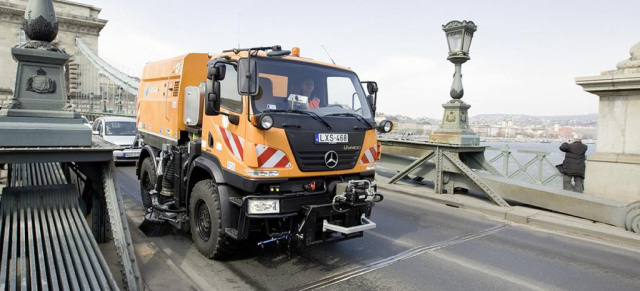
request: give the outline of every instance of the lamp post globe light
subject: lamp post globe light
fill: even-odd
[[[462,83],[461,65],[470,59],[469,55],[469,51],[474,32],[477,30],[477,26],[471,21],[460,21],[454,20],[442,26],[447,38],[449,51],[447,59],[452,62],[455,66],[454,80],[451,86],[450,95],[452,99],[447,103],[443,104],[444,113],[441,125],[429,137],[430,142],[435,143],[462,146],[478,146],[480,142],[479,138],[470,128],[468,121],[468,110],[471,106],[465,103],[461,99],[464,94]]]
[[[461,80],[462,76],[461,71],[461,65],[470,59],[469,55],[469,51],[474,32],[477,30],[477,26],[471,21],[459,21],[455,20],[448,23],[442,27],[446,34],[449,50],[449,55],[447,59],[452,62],[455,66],[454,80],[451,87],[450,96],[455,100],[460,100],[464,93]]]

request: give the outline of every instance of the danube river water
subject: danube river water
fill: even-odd
[[[562,143],[532,143],[510,142],[480,142],[484,146],[489,146],[485,153],[485,157],[490,160],[500,154],[503,148],[508,145],[513,157],[509,160],[509,174],[518,171],[519,166],[513,159],[518,161],[522,166],[538,156],[532,152],[546,153],[545,157],[550,163],[543,161],[542,174],[542,181],[556,173],[552,165],[561,164],[564,158],[564,153],[558,149]],[[536,162],[526,170],[536,181],[539,179],[539,162]],[[557,188],[562,188],[562,177],[556,177],[546,186]],[[521,173],[512,178],[524,182],[535,183],[526,174]],[[500,158],[492,163],[495,168],[504,173],[504,168],[503,159]],[[588,148],[586,155],[588,156],[596,151],[596,144],[587,144]]]

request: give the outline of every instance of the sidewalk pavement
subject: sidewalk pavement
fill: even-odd
[[[148,237],[137,228],[144,221],[143,208],[128,198],[124,198],[124,208],[130,227],[130,231],[142,276],[148,289],[155,290],[248,290],[254,289],[240,278],[222,263],[215,263],[201,255],[196,249],[189,235],[187,244],[181,239],[181,235],[177,234],[160,237]],[[200,267],[206,267],[208,272],[201,272]],[[176,248],[187,249],[185,253]]]
[[[217,290],[208,284],[202,282],[202,280],[196,280],[182,268],[176,265],[169,257],[165,250],[158,246],[139,230],[137,226],[143,221],[142,208],[136,206],[134,202],[125,198],[124,203],[130,231],[138,263],[146,290]]]
[[[580,218],[527,206],[500,207],[487,200],[472,195],[458,194],[453,195],[447,194],[436,194],[433,189],[426,186],[400,182],[393,184],[388,184],[389,178],[376,174],[376,180],[379,190],[387,191],[421,198],[453,207],[472,211],[513,222],[576,235],[594,238],[612,243],[621,244],[633,247],[640,247],[640,234],[634,233],[618,227]]]

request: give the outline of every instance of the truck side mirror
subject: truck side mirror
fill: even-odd
[[[376,109],[377,97],[378,87],[376,82],[372,81],[363,81],[362,84],[366,84],[367,92],[368,90],[367,100],[371,107],[370,106],[371,109],[374,113],[375,115]]]
[[[210,116],[214,116],[220,114],[220,85],[218,81],[207,80],[205,87],[205,114]]]
[[[367,84],[367,90],[370,95],[373,95],[377,93],[378,91],[378,87],[376,82],[368,81],[370,82],[366,82]]]
[[[212,60],[207,63],[207,78],[210,80],[218,81],[224,79],[226,74],[226,66],[222,63],[216,60]]]
[[[241,95],[246,95],[253,96],[258,93],[258,70],[257,63],[256,59],[252,58],[243,58],[238,61],[238,93]]]

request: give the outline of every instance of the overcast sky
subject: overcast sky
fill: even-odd
[[[598,97],[585,92],[575,84],[575,77],[599,75],[601,71],[615,69],[616,63],[628,58],[631,46],[640,41],[640,1],[537,0],[533,1],[410,1],[406,0],[368,1],[244,1],[94,0],[76,0],[102,8],[101,18],[109,20],[100,37],[100,56],[140,73],[145,63],[191,52],[215,53],[229,48],[280,44],[285,48],[300,46],[302,56],[324,61],[330,61],[322,48],[323,44],[337,63],[354,69],[362,80],[376,80],[379,85],[378,111],[390,114],[400,114],[416,117],[440,118],[443,111],[441,104],[448,101],[454,66],[446,60],[448,49],[442,26],[451,20],[472,20],[478,25],[470,50],[471,60],[463,65],[464,101],[472,105],[470,115],[497,113],[540,115],[560,115],[598,113]]]

